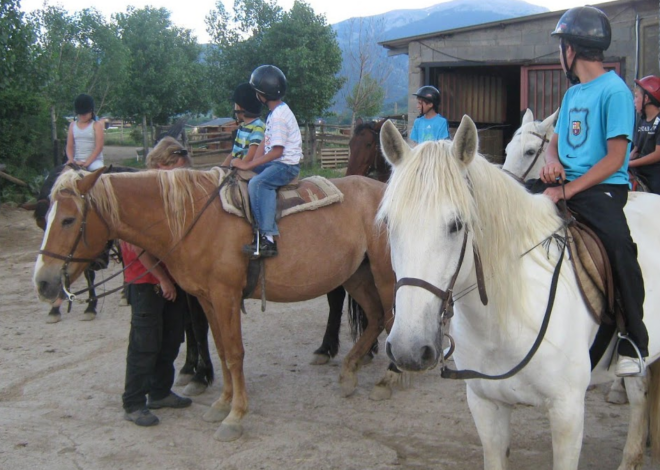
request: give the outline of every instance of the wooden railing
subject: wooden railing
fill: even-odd
[[[322,148],[320,152],[320,156],[321,168],[335,168],[346,167],[348,163],[350,153],[348,146],[343,148]]]

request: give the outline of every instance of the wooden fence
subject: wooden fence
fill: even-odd
[[[349,147],[343,147],[341,148],[322,148],[320,151],[320,156],[321,168],[333,168],[331,169],[346,167],[348,163],[349,157]]]

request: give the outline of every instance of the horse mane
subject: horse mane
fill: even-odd
[[[451,204],[459,212],[454,215],[468,226],[481,255],[490,301],[489,306],[506,317],[509,312],[521,312],[525,310],[519,288],[523,283],[521,255],[550,235],[562,225],[552,202],[542,195],[530,195],[520,184],[488,162],[482,155],[477,154],[467,168],[452,154],[452,145],[450,141],[424,142],[412,150],[410,155],[396,166],[387,188],[377,216],[378,223],[386,223],[390,232],[399,230],[411,220],[423,220],[428,227],[440,227],[441,207],[445,204]],[[543,248],[539,247],[530,253],[551,271],[552,267]]]
[[[146,171],[134,173],[125,173],[120,177],[142,179],[155,176],[159,184],[160,193],[163,201],[169,228],[174,239],[178,240],[183,234],[184,229],[192,220],[196,213],[199,198],[196,190],[201,190],[207,197],[211,190],[216,188],[222,178],[226,175],[225,171],[219,168],[203,171],[182,168],[166,171]],[[105,174],[100,176],[87,195],[91,203],[115,226],[119,224],[119,207],[117,199],[112,183],[112,175]],[[82,199],[76,183],[80,178],[78,172],[70,171],[62,173],[54,185],[51,194],[51,200],[58,192],[71,193],[76,196],[75,201],[78,208],[82,212]]]

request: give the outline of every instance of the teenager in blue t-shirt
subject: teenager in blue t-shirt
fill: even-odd
[[[432,86],[424,86],[412,95],[417,97],[417,107],[420,113],[414,122],[411,134],[410,139],[415,145],[427,141],[450,139],[448,124],[446,119],[439,114],[440,94],[438,90]]]
[[[632,239],[623,209],[627,201],[629,145],[633,135],[634,110],[632,94],[624,82],[612,71],[606,72],[603,66],[603,51],[609,47],[611,40],[611,28],[607,16],[600,10],[589,6],[573,8],[564,13],[552,35],[560,38],[560,60],[568,78],[573,85],[564,95],[557,124],[546,155],[546,164],[541,171],[544,193],[555,202],[565,198],[569,207],[594,230],[603,243],[608,254],[626,315],[628,335],[643,357],[648,356],[648,334],[643,321],[644,284],[637,258],[637,249]],[[627,341],[621,341],[618,348],[619,358],[616,369],[617,376],[639,376],[644,370],[633,345]],[[567,181],[564,188],[556,184],[558,178]]]

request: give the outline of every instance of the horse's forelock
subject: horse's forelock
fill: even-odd
[[[366,129],[374,131],[377,123],[376,121],[371,121],[360,124],[358,124],[354,129],[353,135],[357,135],[362,131]]]

